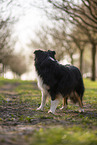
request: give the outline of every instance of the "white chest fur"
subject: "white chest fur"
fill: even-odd
[[[48,92],[49,86],[48,86],[42,82],[44,81],[42,79],[36,72],[37,78],[38,83],[37,83],[40,90],[44,92],[48,91],[46,92]]]

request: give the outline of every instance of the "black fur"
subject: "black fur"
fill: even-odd
[[[82,102],[82,98],[84,93],[84,86],[82,77],[80,72],[78,68],[74,66],[70,65],[62,65],[58,63],[59,62],[55,60],[55,52],[53,51],[46,51],[38,50],[34,52],[35,56],[35,67],[38,74],[42,79],[44,84],[45,84],[49,87],[47,91],[48,91],[50,95],[52,100],[55,100],[57,95],[60,93],[63,97],[71,96],[72,92],[77,93],[81,100]],[[75,103],[77,102],[75,98]],[[72,97],[71,98],[72,100]]]

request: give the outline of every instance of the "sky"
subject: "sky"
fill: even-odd
[[[25,47],[25,43],[29,43],[32,36],[32,39],[35,35],[35,31],[39,30],[41,25],[46,22],[46,17],[44,11],[43,12],[42,8],[45,2],[45,6],[47,2],[46,1],[48,0],[37,0],[39,1],[35,0],[4,0],[3,4],[0,0],[0,11],[2,11],[2,15],[3,19],[7,19],[5,18],[9,16],[13,19],[13,18],[17,20],[14,25],[14,29],[13,33],[14,35],[12,36],[16,38],[14,39],[18,39],[18,41],[16,47],[19,47],[19,44],[21,47]]]
[[[42,9],[44,6],[45,4],[45,7],[49,7],[49,11],[50,11],[50,7],[51,7],[47,1],[48,0],[13,0],[15,1],[14,4],[16,6],[11,6],[13,7],[11,13],[13,15],[15,15],[15,17],[18,17],[18,22],[14,25],[15,31],[15,36],[18,36],[18,40],[19,39],[15,48],[16,48],[17,52],[20,48],[18,47],[22,47],[26,49],[27,48],[25,44],[28,43],[26,44],[30,43],[31,39],[35,38],[36,40],[35,36],[35,32],[39,30],[41,26],[49,22],[50,22],[46,16],[46,15],[43,9]],[[75,0],[75,2],[79,2],[81,0]]]
[[[48,23],[48,18],[47,18],[45,13],[43,9],[42,9],[44,6],[45,4],[45,7],[49,7],[49,12],[50,10],[50,6],[48,2],[47,4],[47,0],[5,0],[5,1],[1,7],[0,5],[0,9],[2,7],[3,11],[4,9],[4,14],[3,18],[5,18],[9,15],[12,19],[13,17],[18,20],[16,22],[14,25],[14,31],[13,36],[16,41],[17,39],[17,42],[15,46],[15,51],[17,52],[22,49],[29,51],[26,44],[30,43],[31,39],[35,38],[35,32],[39,30],[42,24],[43,26],[46,23]],[[80,0],[74,0],[78,2]]]
[[[35,33],[37,30],[39,30],[42,24],[44,24],[46,22],[46,17],[43,10],[36,7],[39,5],[39,3],[35,4],[36,6],[33,6],[34,2],[33,2],[32,6],[28,6],[26,5],[25,8],[23,8],[22,12],[21,12],[22,14],[21,15],[18,22],[14,24],[14,31],[15,31],[15,34],[14,34],[16,38],[18,36],[18,41],[17,44],[15,48],[18,50],[19,49],[19,47],[22,47],[26,49],[26,45],[25,44],[27,43],[28,44],[30,43],[31,39],[34,39],[35,38]],[[27,0],[25,0],[25,3]],[[29,0],[29,3],[31,0]],[[24,12],[24,9],[25,9],[25,12]],[[22,13],[23,11],[24,13]]]
[[[14,17],[14,18],[18,20],[15,24],[14,27],[16,34],[19,38],[20,39],[24,42],[28,41],[29,43],[29,37],[33,37],[35,30],[36,32],[39,28],[40,30],[40,26],[48,21],[48,20],[43,9],[42,9],[44,6],[45,4],[45,7],[49,7],[49,11],[51,6],[50,5],[47,1],[48,0],[3,0],[6,1],[2,3],[0,0],[0,10],[1,8],[4,12],[3,17],[3,19],[9,16],[12,18]],[[79,2],[81,0],[74,0],[75,2]]]

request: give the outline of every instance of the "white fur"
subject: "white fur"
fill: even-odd
[[[56,61],[58,64],[59,62],[51,57],[48,58],[52,60],[52,61]]]
[[[66,103],[65,106],[63,106],[59,109],[62,110],[65,108],[66,110],[67,106]]]
[[[47,95],[46,94],[42,92],[42,97],[41,104],[39,108],[36,109],[38,110],[42,110],[42,112],[46,103]]]
[[[84,109],[80,108],[79,112],[84,112]]]
[[[55,61],[52,57],[48,57],[53,61]]]
[[[48,91],[47,91],[49,88],[50,87],[44,84],[43,85],[43,81],[41,77],[36,73],[37,76],[38,86],[41,91],[48,93]]]
[[[51,113],[55,114],[55,111],[59,103],[59,99],[57,99],[53,101],[51,99],[51,106],[49,111],[47,112],[49,113]]]
[[[42,79],[38,74],[37,76],[38,86],[41,91],[42,95],[41,104],[39,108],[36,109],[38,110],[42,110],[42,112],[46,103],[47,95],[49,95],[47,89],[49,89],[49,86],[48,86],[44,84],[43,85],[43,80]]]
[[[36,109],[38,110],[42,110],[42,112],[46,103],[47,95],[49,95],[48,91],[47,91],[49,88],[50,87],[44,84],[43,85],[43,80],[42,79],[38,74],[37,76],[38,86],[41,91],[42,95],[42,97],[41,104],[39,108]],[[52,112],[51,113],[55,114],[55,111],[58,105],[59,101],[59,100],[62,96],[60,93],[57,97],[59,98],[53,101],[51,99],[51,106],[49,111],[48,112],[48,113]]]

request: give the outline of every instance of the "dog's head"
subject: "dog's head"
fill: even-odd
[[[55,59],[55,53],[56,55],[55,51],[47,50],[49,51],[36,50],[35,52],[34,50],[35,57],[35,61],[40,60],[42,60],[46,58],[47,57],[53,57],[51,58]]]

